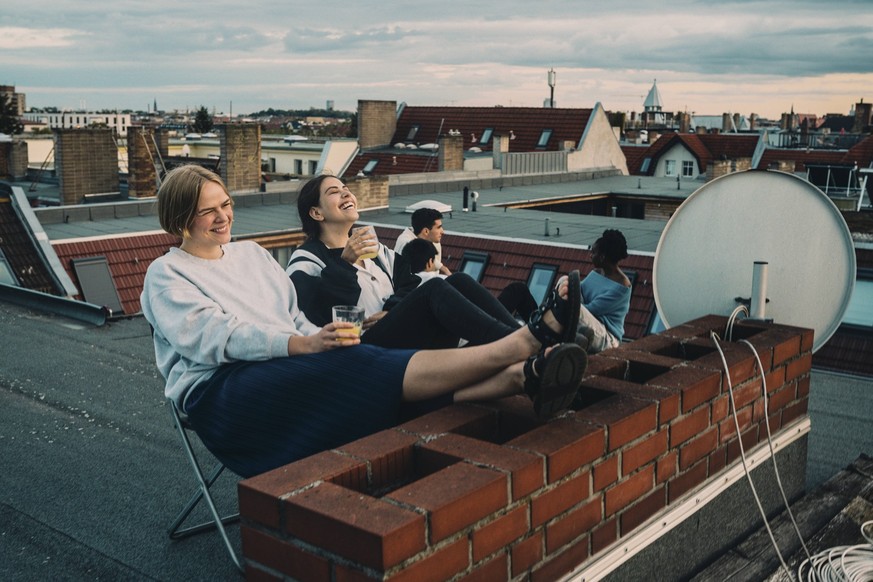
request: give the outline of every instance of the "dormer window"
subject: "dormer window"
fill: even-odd
[[[410,129],[406,137],[406,141],[413,141],[415,138],[420,128],[420,125],[413,125]]]
[[[541,134],[539,139],[535,147],[541,148],[545,148],[547,145],[553,132],[553,129],[544,129]]]

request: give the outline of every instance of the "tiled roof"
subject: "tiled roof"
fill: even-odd
[[[873,135],[870,135],[848,150],[843,158],[843,162],[851,164],[857,163],[860,169],[870,167],[873,162]]]
[[[806,168],[806,164],[838,164],[842,163],[846,152],[830,150],[802,149],[783,149],[769,148],[764,151],[761,159],[757,167],[759,169],[768,169],[771,164],[776,164],[779,162],[794,161],[794,172],[805,172]]]
[[[813,355],[813,365],[819,368],[870,377],[873,376],[873,338],[868,330],[857,330],[847,326],[840,326],[839,330]]]
[[[563,142],[569,141],[578,146],[593,109],[544,108],[524,107],[447,107],[405,106],[401,112],[391,144],[406,143],[411,129],[415,126],[419,126],[412,143],[420,144],[438,143],[441,136],[447,135],[450,130],[459,131],[464,140],[464,150],[476,145],[484,151],[491,151],[493,139],[484,144],[479,141],[486,129],[491,129],[494,134],[514,134],[515,138],[509,142],[509,152],[557,151],[561,149]],[[544,129],[552,129],[551,137],[544,148],[536,147]]]
[[[731,159],[752,158],[760,138],[759,134],[743,134],[722,133],[718,134],[703,134],[696,136],[710,153],[712,159]]]
[[[646,156],[649,155],[649,146],[622,144],[621,149],[625,156],[629,174],[634,175],[639,174],[642,163]]]
[[[438,172],[439,164],[437,152],[419,153],[405,153],[401,150],[393,149],[388,151],[380,150],[362,151],[355,156],[342,176],[355,176],[358,172],[363,170],[370,161],[376,160],[377,164],[367,175],[386,175],[431,172]]]
[[[179,245],[179,238],[165,233],[158,233],[123,237],[116,237],[90,241],[53,243],[53,247],[67,273],[81,290],[81,286],[72,265],[72,259],[97,256],[106,257],[112,277],[119,295],[124,313],[128,315],[140,312],[140,297],[147,268],[152,261],[166,253],[170,247]]]

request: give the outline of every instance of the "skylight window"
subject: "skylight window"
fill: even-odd
[[[546,295],[551,289],[555,281],[558,266],[539,263],[535,263],[532,267],[527,280],[527,286],[534,300],[538,305],[542,303]]]
[[[406,141],[410,141],[414,140],[420,128],[420,125],[413,125],[410,129],[406,137]]]
[[[482,280],[488,260],[488,254],[481,252],[464,250],[464,252],[461,263],[460,271],[467,274],[478,282]]]
[[[372,173],[372,172],[378,163],[378,159],[370,159],[366,164],[362,170],[364,174],[368,174]]]
[[[479,143],[482,145],[487,145],[491,139],[493,132],[493,128],[486,128],[483,132],[482,136],[480,138]]]
[[[547,145],[553,132],[553,129],[544,129],[541,134],[539,139],[535,147],[543,148]]]

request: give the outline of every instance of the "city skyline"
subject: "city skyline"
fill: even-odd
[[[220,113],[242,114],[268,109],[307,109],[333,101],[337,109],[355,111],[358,99],[382,99],[418,105],[520,106],[541,107],[549,95],[547,70],[556,71],[556,106],[590,108],[598,102],[611,111],[639,111],[655,79],[666,111],[716,115],[726,112],[777,119],[782,112],[847,114],[873,85],[873,69],[867,57],[873,47],[873,12],[863,0],[840,0],[823,5],[812,0],[680,0],[667,7],[637,0],[602,3],[562,1],[485,3],[449,0],[436,5],[405,5],[395,2],[350,5],[327,0],[315,12],[298,5],[261,0],[244,5],[223,1],[211,3],[209,9],[168,3],[39,0],[6,8],[0,19],[0,55],[5,83],[26,94],[28,107],[149,110],[156,101],[160,110],[195,110],[202,106]]]

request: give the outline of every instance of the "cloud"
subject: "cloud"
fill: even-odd
[[[60,48],[72,46],[75,42],[77,37],[87,34],[72,29],[56,28],[47,28],[43,29],[19,27],[0,27],[0,50],[20,50],[54,48]]]
[[[351,30],[300,28],[294,29],[287,34],[284,41],[285,47],[288,51],[296,53],[314,53],[332,51],[342,51],[357,50],[362,48],[369,49],[385,48],[387,50],[395,50],[394,46],[385,47],[384,45],[394,45],[417,33],[411,31],[406,31],[397,26],[384,26],[358,30]]]

